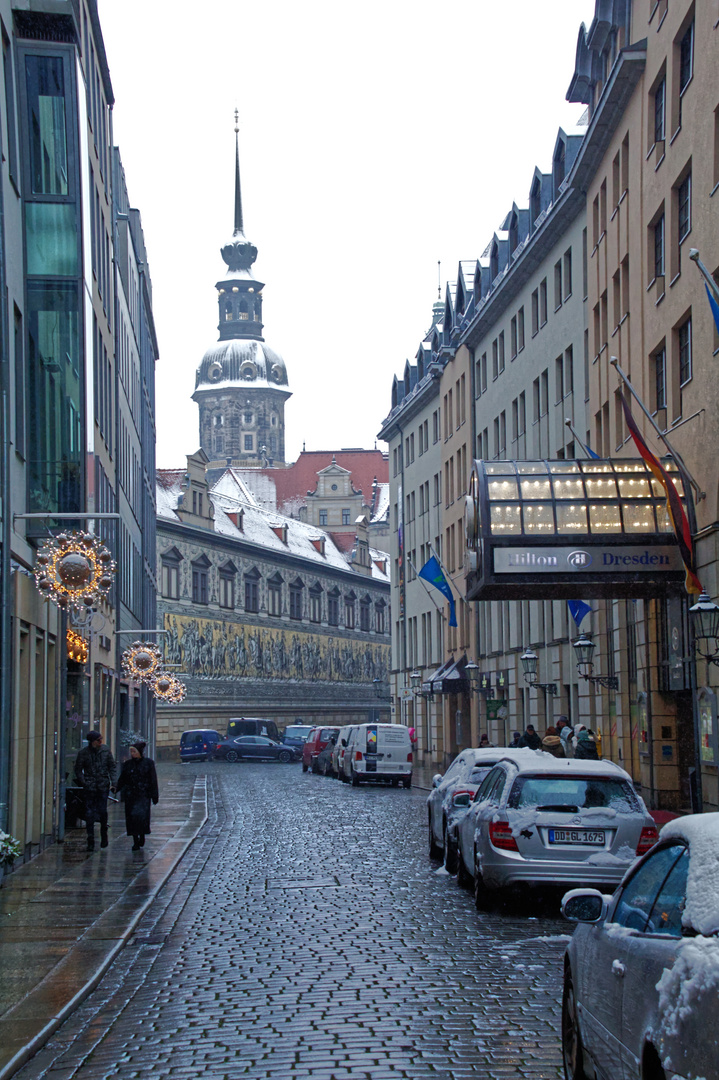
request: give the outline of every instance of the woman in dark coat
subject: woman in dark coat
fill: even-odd
[[[124,799],[127,835],[133,837],[133,851],[139,850],[145,844],[145,836],[150,833],[151,802],[156,805],[159,797],[156,769],[153,759],[144,757],[146,742],[136,742],[130,746],[131,757],[123,763],[120,775],[114,790],[124,792]]]

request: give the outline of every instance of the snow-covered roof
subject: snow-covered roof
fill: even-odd
[[[537,758],[532,761],[522,762],[522,770],[545,774],[555,773],[560,774],[568,772],[590,776],[600,775],[626,778],[631,783],[631,777],[627,772],[615,763],[605,760],[599,761],[575,759],[562,759],[548,755],[545,760]],[[514,760],[512,755],[506,754]]]
[[[390,487],[389,483],[380,483],[377,487],[377,498],[375,510],[371,520],[373,522],[379,522],[384,520],[387,516],[389,510],[390,500]]]
[[[689,844],[690,852],[689,871],[687,885],[687,901],[681,922],[704,936],[719,932],[719,812],[684,816],[667,823],[661,830],[661,840],[676,838],[684,840]]]
[[[337,546],[329,533],[312,525],[284,515],[273,509],[265,509],[259,506],[240,478],[229,468],[209,492],[214,509],[214,533],[253,544],[269,552],[276,551],[298,556],[323,566],[329,566],[348,572],[353,572],[345,554]],[[177,511],[179,497],[183,492],[184,473],[179,470],[163,470],[156,485],[158,516],[167,520],[180,521]],[[390,583],[390,554],[370,549],[372,559],[385,560],[386,570],[384,574],[373,560],[371,578],[376,581]],[[242,529],[238,527],[228,515],[242,511]],[[316,540],[324,538],[324,553],[318,550]],[[284,530],[286,541],[274,530]],[[241,495],[240,491],[247,491],[247,499]]]

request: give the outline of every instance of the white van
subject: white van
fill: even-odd
[[[356,725],[347,725],[340,729],[335,745],[332,752],[332,766],[335,773],[342,782],[348,782],[350,773],[345,771],[344,760],[350,737]]]
[[[412,747],[407,727],[396,724],[375,723],[358,725],[350,734],[343,761],[345,775],[355,787],[363,780],[378,780],[389,781],[395,785],[401,781],[406,788],[410,788],[412,779]]]

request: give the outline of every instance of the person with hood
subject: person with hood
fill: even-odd
[[[521,736],[521,732],[517,731],[513,732],[512,740],[509,745],[509,748],[515,749],[519,747]]]
[[[154,761],[144,756],[146,745],[145,741],[138,741],[130,745],[130,758],[123,763],[119,778],[115,790],[124,792],[125,814],[127,835],[133,838],[133,852],[144,847],[146,835],[150,834],[151,803],[157,805],[159,794],[156,770]]]
[[[566,757],[562,741],[554,726],[549,726],[546,731],[545,737],[542,741],[541,747],[544,751],[549,753],[556,757]]]
[[[573,740],[574,752],[574,758],[582,760],[598,760],[599,757],[595,740],[592,733],[588,730],[584,724],[580,724],[575,727]]]
[[[85,806],[85,817],[87,837],[87,851],[95,851],[95,822],[100,821],[100,846],[105,849],[108,845],[108,817],[107,806],[109,793],[116,773],[116,764],[110,748],[104,745],[102,735],[97,729],[88,733],[86,737],[88,745],[78,753],[74,768],[76,784],[83,790]]]
[[[491,748],[493,744],[489,741],[489,737],[486,733],[482,733],[480,737],[480,741],[479,746],[480,749],[485,748]]]
[[[542,749],[542,741],[532,724],[527,724],[524,735],[519,740],[517,746],[519,748],[527,747],[533,749]]]
[[[564,751],[564,755],[568,758],[573,757],[573,745],[572,743],[573,729],[566,716],[560,715],[557,724],[557,731],[560,737]]]

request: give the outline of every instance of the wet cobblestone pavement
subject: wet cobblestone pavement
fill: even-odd
[[[421,1080],[425,1078],[560,1078],[559,1034],[562,956],[568,928],[549,903],[540,911],[518,908],[479,914],[471,896],[426,857],[426,792],[382,787],[355,788],[299,771],[299,766],[213,764],[193,767],[211,777],[209,821],[142,921],[133,940],[99,986],[37,1056],[15,1075],[23,1080],[176,1077],[341,1080]]]

